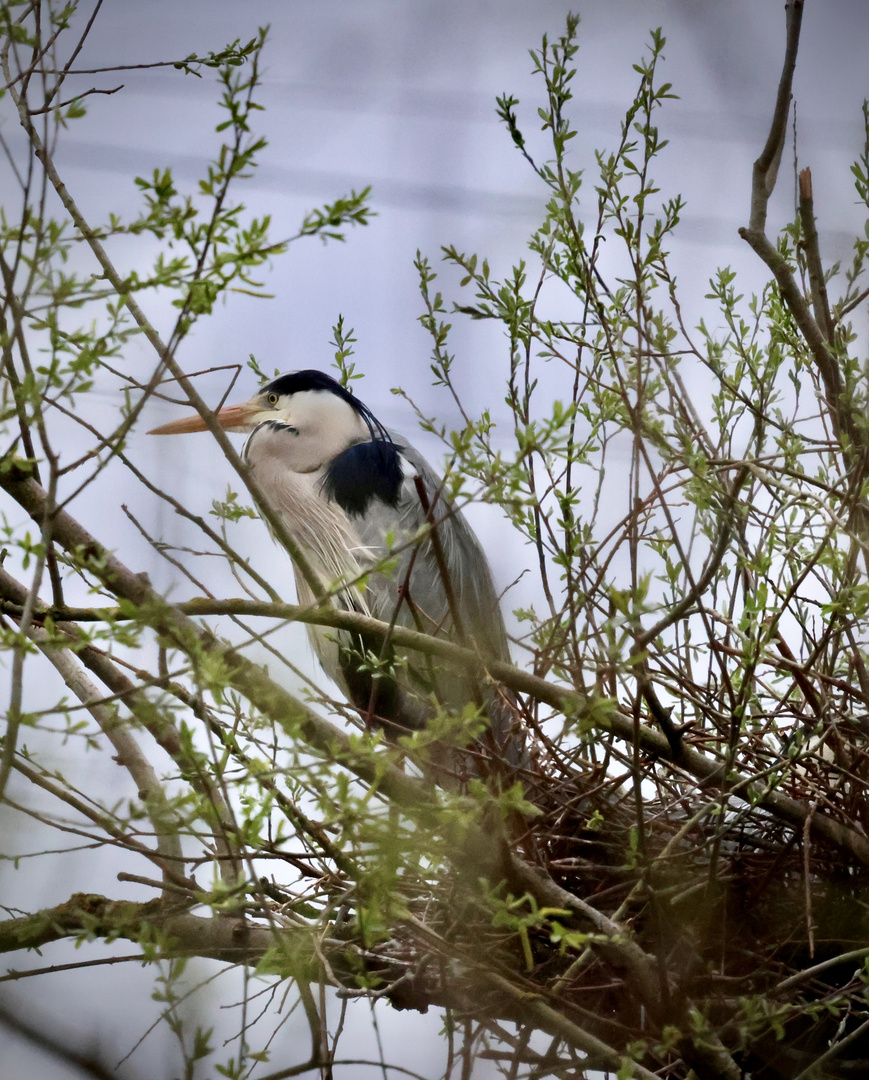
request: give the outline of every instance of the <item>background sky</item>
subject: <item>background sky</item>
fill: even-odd
[[[268,302],[235,294],[186,339],[178,356],[188,371],[256,358],[265,370],[329,366],[331,328],[341,313],[356,332],[357,393],[388,426],[413,432],[413,411],[391,388],[401,386],[424,410],[448,425],[459,423],[448,394],[431,388],[428,341],[417,320],[422,310],[412,258],[420,249],[437,268],[443,243],[487,257],[496,277],[527,256],[527,238],[539,222],[546,194],[495,118],[495,95],[509,92],[520,98],[519,117],[533,154],[542,148],[536,109],[543,99],[527,51],[559,33],[570,5],[552,0],[287,0],[150,0],[105,4],[77,64],[83,68],[142,63],[215,50],[270,23],[259,122],[270,143],[241,196],[253,215],[271,214],[274,239],[294,235],[306,211],[370,183],[377,216],[369,227],[350,231],[346,245],[297,242],[264,273]],[[781,0],[587,0],[581,5],[579,72],[573,83],[574,162],[587,168],[589,219],[594,202],[594,149],[613,147],[639,77],[631,65],[643,55],[650,27],[664,27],[666,74],[680,97],[659,114],[659,126],[670,143],[654,172],[660,187],[688,201],[672,255],[691,323],[700,316],[708,280],[718,266],[730,264],[742,275],[741,292],[760,288],[766,277],[736,230],[747,222],[751,168],[767,134],[784,44],[784,12]],[[170,165],[178,185],[193,188],[219,145],[216,83],[167,68],[82,77],[78,88],[125,86],[115,95],[89,98],[87,116],[64,133],[55,160],[67,184],[92,224],[107,220],[109,210],[131,218],[141,205],[133,178]],[[863,144],[860,104],[868,92],[869,8],[864,0],[808,0],[795,87],[799,166],[811,165],[824,263],[848,257],[853,229],[861,227],[848,168]],[[128,966],[49,976],[0,987],[0,998],[36,1022],[54,1023],[78,1046],[98,1043],[112,1062],[129,1052],[158,1012],[149,998],[153,972]],[[225,467],[205,441],[152,440],[137,434],[133,453],[181,501],[205,513],[229,480]],[[502,388],[509,357],[502,335],[490,326],[457,324],[451,347],[467,409],[507,421]],[[110,850],[95,881],[93,857],[66,856],[63,879],[43,877],[40,867],[0,865],[0,898],[28,909],[59,902],[75,888],[123,894]],[[154,558],[119,509],[126,496],[124,474],[110,472],[78,505],[85,522],[98,510],[105,532],[132,565],[169,589],[173,573]],[[432,1076],[440,1070],[439,1018],[381,1011],[385,1058]],[[494,510],[472,515],[503,588],[529,561],[520,539],[506,535]],[[61,1080],[80,1074],[12,1038],[0,1041],[0,1071]],[[121,1070],[126,1077],[169,1077],[175,1052],[162,1033],[152,1034]],[[793,216],[793,146],[788,146],[770,216],[772,232]],[[362,1057],[376,1057],[367,1004],[357,1003],[349,1009],[347,1042]],[[147,268],[157,247],[142,237],[109,248],[122,271]],[[288,584],[291,574],[258,523],[250,523],[249,542]],[[44,957],[15,958],[17,968],[80,960],[84,954],[53,945]],[[155,506],[148,525],[171,540],[184,537],[179,523]],[[215,405],[226,388],[225,374],[200,379],[199,390]],[[94,760],[87,763],[95,785],[117,782],[115,766]],[[121,406],[120,396],[107,389],[93,406],[109,421]],[[215,1011],[203,1019],[221,1033],[234,1031],[238,1016]],[[141,431],[178,414],[154,404]],[[165,331],[171,324],[172,310],[153,304],[147,311]],[[150,371],[153,359],[137,344],[125,359]],[[449,299],[456,297],[458,276],[445,268],[440,284]],[[281,1046],[294,1061],[298,1029],[289,1024]],[[338,1073],[356,1080],[383,1074],[361,1065]],[[20,833],[19,850],[38,850],[38,834]],[[0,102],[6,133],[16,124],[7,97]],[[433,439],[415,439],[435,462],[442,456]],[[244,398],[254,389],[252,376],[244,374],[234,397]],[[212,1000],[231,1000],[222,977]],[[202,963],[195,972],[204,978],[220,969]],[[525,601],[520,584],[511,606]]]

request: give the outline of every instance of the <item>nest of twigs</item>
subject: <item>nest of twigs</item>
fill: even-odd
[[[850,955],[867,944],[869,871],[838,844],[811,829],[816,813],[861,835],[868,805],[866,779],[869,760],[860,732],[833,733],[814,747],[790,748],[790,758],[763,761],[767,787],[783,792],[807,811],[801,827],[782,820],[763,803],[729,791],[727,783],[699,784],[657,761],[641,761],[639,782],[609,781],[598,768],[577,769],[571,781],[539,785],[547,806],[532,828],[536,856],[555,881],[619,924],[630,927],[641,947],[659,964],[662,999],[675,994],[700,1005],[745,1072],[756,1078],[794,1078],[837,1043],[820,1076],[869,1076],[869,1025],[866,1021],[864,958]],[[625,1047],[649,1038],[648,1009],[604,957],[591,949],[583,966],[542,937],[535,944],[538,966],[528,975],[545,985],[559,982],[559,997],[610,1045]],[[583,799],[576,799],[577,782],[586,790]]]
[[[721,777],[699,783],[670,763],[639,754],[635,780],[626,770],[614,778],[613,759],[595,763],[577,754],[566,764],[542,752],[525,774],[526,790],[540,812],[514,829],[517,849],[559,886],[623,929],[654,963],[660,987],[660,1013],[656,1018],[605,940],[576,911],[549,912],[522,937],[511,926],[492,930],[491,913],[458,878],[447,891],[419,903],[428,925],[452,942],[449,960],[402,932],[367,956],[368,971],[390,988],[384,993],[397,1008],[451,1007],[456,1015],[523,1023],[529,1019],[521,1002],[476,977],[480,967],[497,968],[609,1046],[634,1057],[659,1075],[686,1076],[684,1046],[676,1031],[668,1044],[666,1016],[685,1015],[686,1002],[701,1013],[743,1072],[756,1080],[786,1080],[806,1076],[852,1077],[869,1075],[869,1030],[862,950],[866,942],[869,869],[850,856],[844,845],[812,828],[817,815],[857,836],[862,835],[869,759],[856,730],[774,755],[765,752],[750,763],[766,790],[782,793],[805,810],[801,822],[785,821],[777,807]],[[525,1061],[549,1074],[544,1059],[527,1049]]]

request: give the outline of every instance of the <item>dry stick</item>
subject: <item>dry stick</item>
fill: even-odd
[[[121,963],[142,962],[141,953],[115,956],[109,956],[91,960],[82,960],[70,963],[47,965],[37,968],[30,968],[26,970],[7,969],[7,973],[0,977],[0,983],[11,982],[18,982],[28,978],[69,971],[77,971],[88,968],[107,966],[113,966]]]
[[[805,167],[799,174],[799,211],[804,240],[806,257],[815,319],[829,343],[833,343],[835,331],[828,300],[825,278],[821,261],[819,243],[813,208],[811,169]]]
[[[772,121],[765,146],[753,167],[750,219],[750,230],[761,233],[765,230],[768,200],[774,188],[785,140],[793,79],[798,49],[804,0],[786,0],[786,49]]]
[[[823,708],[820,696],[806,674],[806,669],[799,661],[787,643],[780,630],[776,628],[774,636],[778,649],[782,656],[788,663],[794,677],[794,681],[800,690],[816,717],[821,718],[823,714]]]

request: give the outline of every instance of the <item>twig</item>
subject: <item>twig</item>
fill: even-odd
[[[837,437],[841,440],[844,433],[852,446],[861,447],[865,444],[865,436],[843,400],[843,383],[841,373],[835,358],[830,351],[824,334],[815,320],[796,282],[787,261],[762,232],[754,229],[739,228],[739,234],[754,250],[772,272],[777,282],[783,298],[791,311],[814,359],[824,387],[826,401]]]
[[[84,98],[91,95],[103,95],[110,96],[125,88],[123,83],[111,89],[105,89],[93,88],[55,105],[47,105],[41,108],[30,109],[30,115],[33,116],[63,108],[83,99]]]
[[[811,821],[817,809],[817,800],[812,805],[803,827],[803,834],[802,838],[803,852],[804,886],[807,934],[810,958],[814,958],[814,931],[811,881],[810,873],[811,863]]]
[[[666,615],[650,628],[637,635],[636,639],[635,650],[641,652],[670,626],[681,620],[694,606],[710,587],[715,578],[733,535],[733,518],[740,490],[749,472],[748,466],[742,465],[739,469],[727,494],[724,512],[719,519],[722,523],[718,540],[710,555],[700,577],[684,597],[668,611]]]
[[[70,645],[74,647],[78,659],[118,697],[167,754],[175,761],[197,791],[207,799],[216,819],[213,834],[222,875],[226,881],[234,882],[237,877],[237,856],[230,839],[236,833],[228,806],[215,782],[201,767],[196,756],[187,754],[173,722],[165,710],[158,709],[135,684],[119,671],[111,659],[95,648],[70,637]],[[0,594],[20,598],[25,589],[0,566]],[[141,779],[134,777],[141,792],[152,792],[159,802],[163,792],[155,777],[149,777],[146,769]],[[182,855],[177,838],[171,849],[166,851],[167,857],[179,861]],[[124,754],[116,745],[121,760],[129,769],[136,756]],[[117,718],[111,718],[108,734],[121,732]],[[38,634],[46,635],[34,627],[30,635],[39,643]],[[52,659],[47,645],[41,643],[44,652]],[[159,838],[162,833],[155,820],[155,830]],[[168,806],[164,806],[163,817],[168,813]],[[1,601],[0,610],[9,604]],[[101,713],[94,717],[100,722]]]

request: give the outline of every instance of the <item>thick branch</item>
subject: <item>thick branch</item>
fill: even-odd
[[[119,937],[140,943],[153,928],[163,933],[162,950],[167,956],[202,956],[229,963],[256,963],[275,942],[275,930],[263,927],[251,926],[224,916],[209,918],[193,915],[182,908],[158,901],[143,903],[115,901],[93,894],[74,894],[64,904],[26,916],[0,921],[0,953],[38,949],[52,942],[81,935],[113,939]],[[286,940],[294,942],[297,948],[303,933],[311,940],[307,931],[285,930]],[[320,967],[312,957],[316,977]]]
[[[339,980],[346,971],[348,986],[355,988],[360,960],[364,955],[382,980],[389,982],[389,954],[365,950],[358,942],[334,936],[324,937],[320,927],[266,927],[227,917],[201,917],[165,902],[140,903],[110,900],[95,894],[75,894],[65,904],[27,916],[0,921],[0,952],[39,949],[54,941],[77,936],[159,942],[161,955],[169,957],[200,956],[226,963],[254,966],[269,953],[275,973],[289,974],[299,982],[317,982],[322,979],[324,957]],[[598,1037],[575,1024],[543,999],[538,991],[526,992],[504,975],[457,964],[446,983],[432,967],[433,977],[414,981],[413,1007],[425,1009],[429,1005],[447,1005],[464,1010],[478,1006],[484,993],[489,1014],[524,1023],[532,1019],[537,1027],[591,1056],[595,1063],[617,1070],[630,1061]],[[733,1062],[713,1036],[700,1057],[715,1063],[721,1077],[739,1077]],[[631,1063],[631,1075],[653,1080],[653,1074],[640,1065]],[[699,1075],[713,1075],[704,1070]]]
[[[828,342],[834,342],[834,327],[829,306],[814,212],[811,171],[808,167],[799,173],[799,209],[815,319]]]
[[[803,5],[803,0],[787,0],[786,7],[787,30],[786,49],[772,121],[765,145],[753,168],[750,219],[750,229],[762,233],[765,229],[768,200],[774,190],[778,168],[784,146],[800,33]]]
[[[864,441],[848,405],[844,400],[844,388],[840,370],[835,358],[829,349],[823,332],[814,318],[787,262],[762,231],[752,229],[740,228],[739,233],[749,244],[773,273],[782,295],[811,351],[823,383],[826,400],[837,437],[841,440],[843,434],[852,446],[861,446]]]

